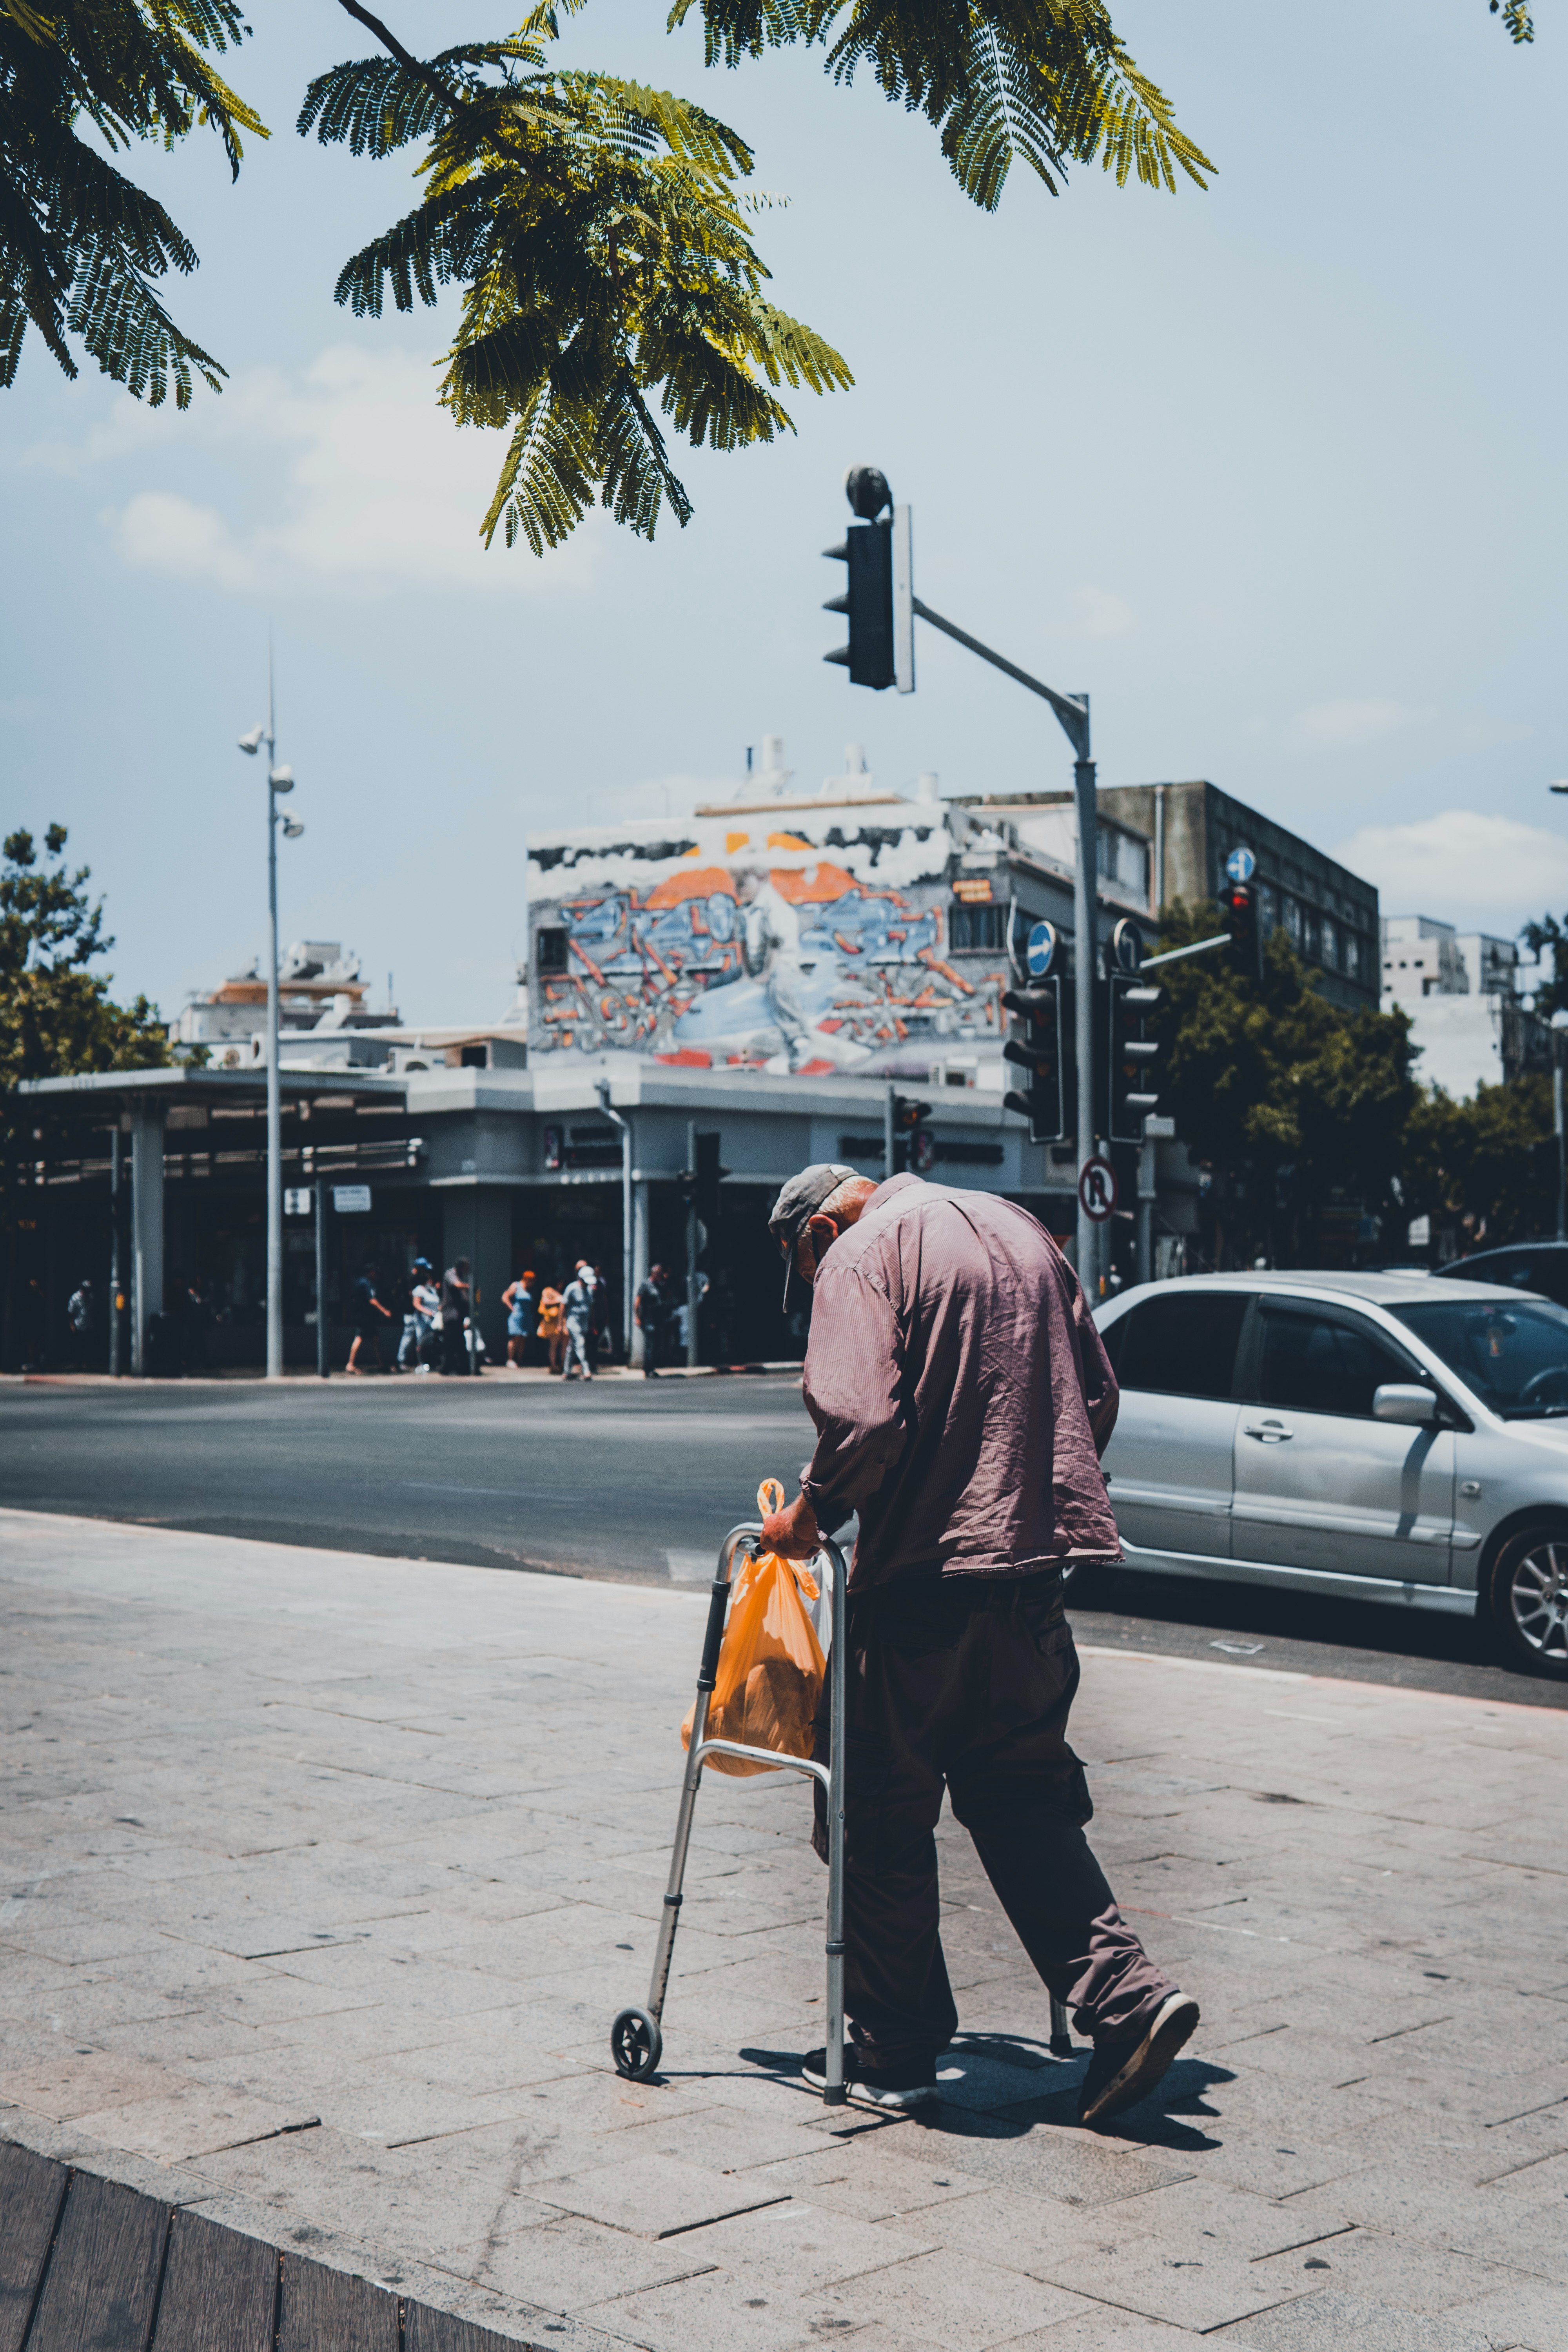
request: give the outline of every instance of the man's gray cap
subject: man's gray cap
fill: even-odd
[[[769,1216],[769,1229],[786,1262],[783,1309],[789,1311],[795,1245],[810,1217],[818,1211],[845,1181],[857,1177],[859,1171],[843,1163],[813,1163],[784,1184]]]

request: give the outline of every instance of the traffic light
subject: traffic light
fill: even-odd
[[[1010,1034],[1004,1047],[1004,1058],[1027,1073],[1023,1087],[1004,1096],[1004,1105],[1028,1118],[1031,1141],[1037,1143],[1058,1142],[1072,1130],[1064,1038],[1070,1034],[1072,1019],[1071,984],[1060,977],[1047,977],[1033,987],[1005,991],[1000,1003],[1010,1016]]]
[[[852,683],[879,690],[896,684],[893,606],[892,520],[886,519],[849,524],[844,544],[824,551],[829,559],[844,561],[849,569],[846,593],[826,601],[823,609],[847,614],[849,644],[823,656],[827,662],[847,665]]]
[[[935,1139],[922,1124],[931,1117],[931,1103],[895,1094],[892,1099],[895,1168],[889,1174],[910,1169],[923,1173],[935,1163]]]
[[[1159,1097],[1152,1066],[1161,1051],[1157,1042],[1143,1035],[1144,1019],[1163,997],[1161,988],[1143,982],[1136,974],[1114,970],[1108,975],[1107,1032],[1109,1040],[1107,1133],[1112,1142],[1142,1142],[1144,1118],[1157,1108]]]
[[[695,1136],[696,1163],[690,1181],[690,1196],[699,1220],[711,1235],[718,1223],[721,1181],[730,1171],[720,1164],[721,1135],[719,1131],[699,1132]]]
[[[1256,887],[1252,883],[1229,881],[1221,893],[1219,904],[1223,924],[1230,938],[1230,958],[1234,970],[1260,987],[1264,979],[1263,942]]]

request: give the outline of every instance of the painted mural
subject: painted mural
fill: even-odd
[[[697,820],[676,839],[658,824],[531,838],[530,845],[531,1051],[558,1054],[636,1050],[673,1065],[748,1066],[799,1076],[878,1069],[910,1043],[997,1044],[1003,973],[951,955],[947,940],[952,841],[940,814],[861,823],[841,807],[768,819]]]

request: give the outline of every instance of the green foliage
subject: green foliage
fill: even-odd
[[[403,54],[342,66],[310,85],[298,127],[374,157],[428,136],[421,205],[344,266],[336,298],[362,316],[436,300],[446,284],[465,287],[460,320],[439,394],[458,425],[507,428],[510,443],[482,533],[525,539],[537,555],[565,540],[595,498],[619,520],[650,540],[666,502],[684,526],[691,503],[671,467],[652,404],[694,445],[731,450],[794,429],[776,391],[781,384],[823,392],[853,382],[844,360],[820,337],[765,299],[766,270],[750,242],[740,184],[752,172],[752,154],[738,135],[700,109],[661,91],[595,73],[548,68],[542,43],[555,28],[546,6],[513,39],[450,48],[425,66]]]
[[[1516,45],[1531,43],[1534,37],[1532,19],[1528,0],[1489,0],[1489,10],[1494,15],[1501,14],[1504,26]]]
[[[1468,1245],[1493,1244],[1556,1230],[1556,1160],[1553,1133],[1552,1079],[1533,1072],[1502,1085],[1480,1085],[1474,1098],[1457,1102],[1436,1087],[1422,1093],[1411,1116],[1405,1158],[1405,1195],[1411,1214],[1428,1213],[1444,1223],[1458,1220]]]
[[[1537,986],[1534,1009],[1542,1019],[1549,1021],[1558,1013],[1568,1011],[1568,928],[1549,913],[1539,919],[1526,923],[1520,936],[1531,953],[1539,958],[1551,954],[1552,977]]]
[[[1214,165],[1177,127],[1164,95],[1137,68],[1100,0],[972,0],[964,6],[934,7],[909,0],[673,0],[668,22],[673,28],[699,7],[703,21],[707,61],[731,65],[795,42],[826,46],[827,72],[843,83],[865,65],[888,97],[924,114],[941,134],[942,152],[966,194],[989,210],[999,202],[1011,163],[1021,157],[1056,194],[1069,161],[1100,162],[1122,185],[1133,173],[1142,184],[1174,189],[1177,170],[1202,187]]]
[[[239,0],[61,0],[46,14],[22,0],[0,0],[0,389],[14,383],[27,327],[34,326],[68,377],[79,373],[68,338],[75,337],[105,373],[157,406],[172,389],[178,407],[189,405],[195,370],[216,391],[223,372],[217,362],[174,324],[152,281],[195,268],[196,254],[163,207],[123,175],[79,130],[89,125],[112,152],[151,137],[171,148],[200,124],[216,131],[235,173],[240,165],[240,130],[268,135],[255,112],[216,74],[205,55],[236,46],[246,33]]]
[[[52,824],[45,835],[43,865],[32,835],[15,831],[4,841],[0,871],[0,1089],[8,1090],[23,1080],[97,1071],[166,1066],[171,1057],[161,1017],[144,995],[126,1008],[109,998],[109,979],[85,969],[114,944],[103,932],[103,908],[87,898],[88,867],[69,871],[62,861],[68,829]]]
[[[1229,1255],[1243,1259],[1258,1251],[1287,1263],[1311,1253],[1315,1216],[1341,1192],[1377,1211],[1388,1202],[1402,1162],[1405,1131],[1417,1099],[1408,1025],[1403,1013],[1348,1013],[1328,1003],[1282,930],[1266,944],[1264,985],[1260,991],[1234,971],[1224,950],[1163,968],[1157,977],[1166,994],[1151,1024],[1161,1040],[1161,1107],[1174,1115],[1178,1133],[1212,1171]],[[1162,919],[1163,947],[1212,936],[1223,924],[1214,905],[1190,908],[1177,902]]]

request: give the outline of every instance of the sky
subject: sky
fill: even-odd
[[[812,791],[858,741],[878,781],[905,791],[928,769],[949,793],[1068,787],[1071,752],[1045,706],[922,625],[915,695],[869,694],[824,661],[843,624],[819,608],[844,577],[820,552],[843,535],[845,467],[877,463],[912,510],[917,593],[1057,688],[1089,691],[1102,784],[1205,775],[1377,883],[1386,913],[1417,911],[1499,933],[1568,899],[1568,804],[1546,789],[1567,772],[1563,387],[1568,377],[1560,153],[1568,34],[1546,8],[1532,48],[1514,49],[1481,0],[1329,0],[1310,10],[1116,0],[1116,24],[1218,170],[1208,192],[1156,193],[1081,168],[1055,199],[1021,168],[989,216],[957,190],[930,128],[864,84],[837,89],[809,53],[709,72],[695,29],[665,36],[660,10],[598,0],[569,23],[560,55],[669,87],[721,113],[755,147],[758,186],[788,199],[757,222],[774,299],[829,337],[856,373],[851,392],[789,398],[797,436],[737,455],[676,449],[696,514],[647,545],[597,514],[544,562],[477,536],[501,455],[500,436],[451,426],[434,400],[452,308],[359,321],[331,300],[342,262],[414,200],[408,158],[374,163],[299,140],[291,126],[307,80],[369,39],[323,0],[271,0],[230,75],[270,125],[232,188],[214,139],[128,159],[195,241],[202,267],[169,296],[177,316],[230,370],[223,394],[150,414],[89,369],[70,385],[33,337],[1,412],[0,757],[5,828],[60,821],[108,899],[116,992],[178,1005],[265,950],[265,785],[235,739],[265,714],[270,632],[279,741],[305,835],[280,847],[281,937],[342,940],[414,1022],[498,1018],[525,933],[528,830],[665,813],[733,791],[765,732]],[[416,47],[510,29],[506,8],[398,0],[388,20]]]

